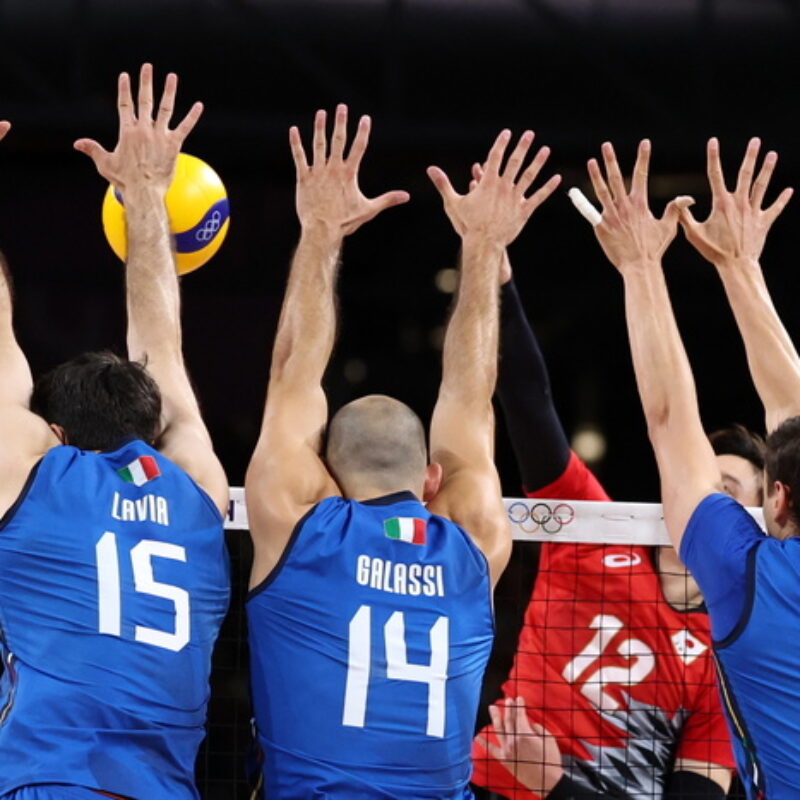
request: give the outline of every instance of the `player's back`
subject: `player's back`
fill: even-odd
[[[721,693],[728,716],[742,780],[750,798],[765,796],[771,798],[795,798],[800,790],[800,594],[798,586],[800,571],[800,538],[794,537],[782,541],[764,535],[749,552],[747,569],[749,586],[743,613],[737,625],[724,639],[714,641]]]
[[[0,685],[0,793],[35,783],[67,783],[149,800],[197,798],[193,777],[197,749],[203,738],[211,651],[228,604],[229,570],[221,516],[210,499],[185,472],[142,442],[130,439],[111,452],[93,453],[66,446],[52,448],[37,465],[20,497],[0,523],[0,638],[6,669]]]
[[[430,514],[412,494],[404,492],[361,503],[334,497],[322,501],[299,522],[281,562],[248,599],[253,695],[260,747],[263,751],[266,796],[273,799],[304,798],[469,798],[470,750],[482,678],[493,640],[490,584],[486,560],[464,531],[450,521]]]

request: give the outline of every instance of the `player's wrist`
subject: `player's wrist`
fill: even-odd
[[[344,238],[344,233],[341,225],[337,223],[320,216],[310,216],[301,220],[301,232],[300,243],[304,244],[327,248],[336,252],[342,245]]]
[[[156,181],[142,180],[135,180],[126,183],[121,191],[126,210],[130,211],[137,208],[156,206],[165,208],[165,199],[168,186]]]

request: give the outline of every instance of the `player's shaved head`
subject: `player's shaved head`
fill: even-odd
[[[328,465],[346,495],[353,496],[362,485],[389,493],[414,487],[422,481],[427,463],[427,454],[424,428],[418,416],[408,406],[386,395],[368,395],[343,406],[334,416],[329,425],[326,454]]]

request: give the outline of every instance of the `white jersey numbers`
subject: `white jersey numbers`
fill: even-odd
[[[444,616],[439,616],[429,632],[431,658],[429,664],[408,664],[405,631],[405,614],[397,610],[390,616],[383,629],[385,648],[387,677],[391,680],[399,680],[428,684],[428,694],[426,734],[433,737],[443,737],[445,729],[446,685],[449,656],[449,619]],[[361,605],[349,625],[348,665],[342,722],[345,726],[364,727],[365,723],[370,676],[372,671],[371,606]]]
[[[174,604],[174,631],[163,631],[140,625],[134,626],[134,640],[176,652],[182,650],[190,641],[190,602],[189,593],[181,588],[154,580],[152,558],[160,558],[186,562],[185,547],[152,540],[142,540],[129,551],[135,592],[165,599]],[[96,544],[96,557],[98,584],[98,628],[100,633],[121,636],[121,597],[119,557],[116,534],[107,531]]]
[[[632,686],[641,682],[652,672],[656,664],[654,653],[650,647],[640,640],[631,638],[623,640],[616,649],[616,653],[621,656],[628,662],[627,666],[605,666],[596,670],[593,666],[606,651],[615,635],[623,629],[624,623],[617,617],[600,614],[593,619],[589,627],[596,632],[590,641],[576,657],[565,666],[562,675],[570,683],[581,683],[580,691],[595,707],[602,710],[611,711],[618,709],[620,705],[616,699],[605,690],[608,685]]]

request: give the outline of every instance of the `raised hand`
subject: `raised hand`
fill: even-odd
[[[312,150],[312,162],[309,166],[298,128],[291,127],[289,137],[297,175],[296,204],[298,216],[303,227],[322,224],[341,236],[349,235],[385,209],[408,201],[410,197],[406,191],[391,191],[374,198],[367,198],[361,191],[358,184],[358,171],[369,140],[371,121],[367,115],[361,117],[354,138],[346,157],[348,108],[341,103],[336,109],[334,128],[329,147],[326,131],[326,111],[318,110],[315,117]]]
[[[522,168],[534,138],[533,131],[524,131],[503,169],[502,164],[511,136],[510,131],[504,130],[498,136],[488,155],[485,165],[476,172],[473,167],[473,178],[468,192],[462,195],[455,191],[447,175],[439,167],[431,166],[426,172],[443,198],[445,210],[456,231],[462,238],[472,233],[492,236],[505,247],[514,241],[534,211],[559,185],[561,177],[556,174],[528,198],[526,195],[548,158],[550,151],[548,147],[542,147],[524,170]]]
[[[196,124],[203,110],[202,103],[195,103],[175,129],[169,128],[174,106],[178,77],[173,73],[168,74],[155,120],[153,118],[153,67],[146,63],[141,67],[138,100],[135,108],[131,89],[130,76],[126,73],[120,74],[118,84],[119,141],[112,152],[106,151],[96,140],[78,139],[73,146],[91,158],[100,174],[122,192],[133,183],[142,182],[165,192],[172,181],[176,160],[184,141]]]
[[[721,165],[719,141],[713,137],[707,144],[707,171],[712,193],[712,209],[705,222],[697,222],[687,207],[681,212],[680,221],[688,240],[705,258],[718,266],[737,260],[757,262],[763,249],[768,231],[787,204],[793,193],[791,188],[784,189],[770,206],[762,208],[766,192],[777,162],[777,155],[773,150],[767,153],[755,181],[754,176],[761,143],[758,138],[751,138],[740,168],[736,186],[732,193],[727,190]]]
[[[3,139],[10,129],[11,125],[8,121],[0,121],[0,140]]]
[[[649,208],[647,183],[651,148],[649,140],[640,141],[630,192],[626,191],[619,165],[612,145],[608,141],[601,146],[606,175],[605,179],[596,158],[588,161],[588,170],[596,195],[602,206],[602,219],[594,228],[597,238],[610,261],[623,273],[630,264],[659,261],[668,246],[675,238],[681,210],[694,202],[690,197],[680,197],[671,201],[660,219],[655,217]]]
[[[493,744],[484,735],[476,738],[492,757],[501,762],[521,784],[544,798],[563,776],[560,751],[556,739],[541,725],[529,723],[523,697],[513,699],[507,698],[501,706],[491,705],[489,710],[498,744]]]

